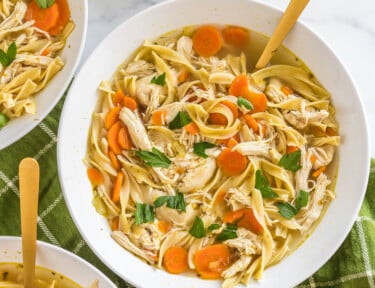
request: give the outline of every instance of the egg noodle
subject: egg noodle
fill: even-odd
[[[74,28],[74,24],[70,21],[65,27],[62,32],[54,36],[50,35],[48,32],[34,26],[34,20],[26,20],[25,16],[28,10],[28,5],[26,1],[4,0],[0,2],[0,48],[6,54],[10,47],[15,46],[16,52],[15,58],[9,65],[5,67],[0,62],[0,113],[10,119],[19,117],[25,113],[36,114],[36,108],[35,97],[38,92],[42,90],[53,77],[63,68],[64,64],[62,60],[58,55],[64,47],[67,38]]]
[[[262,277],[264,269],[278,262],[296,248],[312,231],[335,195],[333,190],[337,169],[335,152],[340,142],[334,109],[330,102],[330,95],[304,66],[272,65],[254,72],[250,70],[246,50],[225,37],[219,51],[207,57],[197,54],[200,45],[194,37],[202,27],[189,27],[163,35],[152,41],[145,41],[132,57],[119,66],[111,81],[103,81],[99,87],[99,97],[92,119],[85,162],[94,193],[93,203],[99,213],[106,217],[112,229],[112,237],[122,246],[148,263],[172,273],[181,273],[189,269],[205,279],[223,279],[222,287],[230,287]],[[211,26],[225,36],[223,27]],[[248,31],[242,27],[228,27]],[[245,45],[252,45],[251,40]]]

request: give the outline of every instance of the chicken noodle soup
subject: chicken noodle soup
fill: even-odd
[[[36,94],[44,88],[47,84],[64,66],[64,61],[58,56],[64,47],[67,38],[74,28],[74,24],[70,20],[70,12],[67,0],[55,0],[50,8],[44,6],[48,1],[32,0],[5,0],[0,5],[0,130],[10,119],[19,117],[25,113],[35,114],[37,108],[35,102]]]
[[[248,283],[250,279],[260,279],[265,268],[277,263],[300,245],[312,231],[335,195],[333,189],[337,171],[335,154],[340,138],[329,93],[322,87],[303,63],[284,48],[279,50],[271,65],[255,72],[253,65],[265,40],[261,35],[240,27],[203,25],[170,32],[152,41],[148,40],[127,60],[121,64],[111,80],[104,80],[99,87],[97,107],[93,114],[89,134],[86,160],[88,177],[92,184],[94,196],[93,203],[99,213],[107,218],[112,230],[112,237],[122,246],[148,263],[175,274],[190,270],[203,279],[223,279],[222,287],[233,287],[239,283]]]
[[[82,288],[82,287],[70,279],[54,271],[44,268],[40,267],[36,267],[36,271],[35,288]],[[18,263],[0,263],[0,288],[23,288],[23,268],[22,264]],[[86,288],[97,288],[99,283],[95,280],[92,284]]]

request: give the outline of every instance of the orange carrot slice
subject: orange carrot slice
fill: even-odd
[[[122,106],[124,103],[125,94],[124,93],[122,89],[118,89],[114,95],[112,97],[112,101],[114,105],[118,105]]]
[[[237,151],[232,151],[232,149],[230,148],[225,148],[219,155],[216,159],[217,164],[220,169],[228,176],[235,176],[240,174],[246,169],[248,162],[248,158]]]
[[[110,127],[107,133],[107,137],[109,148],[116,154],[120,154],[122,150],[120,144],[119,146],[118,138],[119,132],[122,126],[122,123],[119,121],[117,121]]]
[[[57,22],[55,26],[49,30],[49,33],[54,36],[58,35],[65,27],[68,22],[69,22],[71,13],[70,12],[69,5],[67,1],[68,0],[55,0],[55,4],[57,4],[59,8],[59,17]]]
[[[263,228],[256,218],[251,208],[244,208],[243,211],[243,215],[239,221],[237,223],[238,226],[241,227],[245,228],[253,232],[254,233],[259,235],[263,233]]]
[[[128,130],[126,126],[122,126],[119,131],[118,136],[118,142],[119,146],[123,149],[128,150],[132,147],[132,144]]]
[[[114,203],[118,203],[120,199],[120,196],[121,188],[123,184],[124,179],[124,175],[120,170],[117,175],[112,189],[112,193],[111,198]]]
[[[232,45],[238,48],[243,48],[249,41],[249,32],[245,29],[241,27],[235,26],[229,26],[225,28],[224,28],[222,32],[224,40],[227,44]]]
[[[187,250],[182,247],[178,247],[174,246],[175,247],[169,247],[166,251],[163,258],[163,265],[166,270],[170,273],[175,274],[179,274],[183,272],[188,269],[188,255]]]
[[[235,96],[239,97],[240,96],[244,97],[248,92],[247,92],[249,88],[248,87],[249,85],[247,77],[245,74],[241,74],[237,76],[236,76],[232,82],[229,88],[229,92],[228,90],[229,95]]]
[[[165,109],[160,109],[153,112],[151,118],[151,124],[155,126],[161,126],[165,124],[165,123],[167,112]]]
[[[292,153],[299,150],[300,149],[296,146],[287,146],[287,152],[286,150],[287,154],[288,154]]]
[[[114,107],[108,111],[105,117],[104,121],[104,125],[107,130],[109,130],[113,125],[113,124],[119,120],[119,115],[121,108],[122,107],[116,106]]]
[[[114,217],[111,221],[111,230],[114,231],[120,230],[119,229],[119,217]]]
[[[325,171],[327,167],[326,166],[322,166],[316,170],[312,173],[312,175],[314,178],[318,178],[320,174],[321,174]]]
[[[199,250],[194,254],[193,261],[197,271],[200,276],[205,279],[221,279],[221,273],[228,268],[231,264],[230,257],[231,255],[228,247],[224,244],[215,244],[213,245],[207,246]]]
[[[280,90],[285,94],[288,95],[293,94],[293,90],[286,86],[281,86]]]
[[[184,128],[189,134],[194,135],[198,134],[199,132],[199,128],[194,122],[190,122],[190,123],[184,126]]]
[[[244,211],[243,209],[239,209],[239,210],[232,211],[228,211],[228,212],[224,214],[223,218],[223,222],[233,224],[243,217],[244,213]]]
[[[96,186],[101,184],[104,183],[104,178],[101,172],[97,169],[93,167],[89,167],[87,170],[87,174],[89,179],[92,184]]]
[[[120,163],[115,153],[110,149],[109,148],[108,155],[109,157],[113,167],[117,170],[119,170],[121,168]]]
[[[217,28],[213,26],[208,25],[206,26],[200,26],[194,34],[192,39],[193,43],[193,48],[199,56],[207,57],[212,56],[219,52],[222,46],[223,42],[221,32]]]
[[[129,96],[124,96],[123,101],[123,106],[128,108],[133,111],[137,109],[137,103],[135,99]]]
[[[259,128],[258,123],[251,115],[247,114],[248,115],[244,115],[244,119],[246,123],[249,127],[250,128],[255,132],[253,133],[259,133]]]

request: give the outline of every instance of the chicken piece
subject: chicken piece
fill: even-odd
[[[145,128],[140,118],[131,110],[125,107],[120,111],[119,119],[127,126],[132,141],[136,147],[142,150],[151,151],[152,149],[152,145],[149,139]]]
[[[198,211],[194,209],[193,208],[190,204],[186,206],[186,212],[179,212],[178,210],[166,207],[166,205],[164,205],[158,208],[156,208],[156,217],[161,221],[171,222],[175,225],[184,228],[192,227],[191,226],[193,223],[195,218],[198,214],[199,211]]]
[[[24,19],[26,11],[27,11],[27,6],[25,2],[23,1],[17,1],[17,2],[11,15],[3,21],[0,24],[0,40],[2,35],[2,34],[9,33],[9,30],[17,26],[21,23],[22,23],[22,19]],[[29,26],[34,23],[28,23]]]
[[[146,61],[142,60],[137,60],[139,61],[134,61],[128,64],[123,73],[126,76],[133,76],[142,77],[149,76],[154,73],[155,68],[154,65]]]
[[[330,164],[333,158],[335,151],[335,146],[331,145],[325,145],[321,147],[315,147],[311,148],[312,153],[316,158],[316,159],[313,165],[314,170],[315,170],[323,166],[326,166]]]
[[[241,254],[242,255],[249,255],[260,254],[262,249],[262,241],[260,237],[247,229],[239,227],[237,230],[237,238],[231,239],[224,241],[225,244],[232,248],[236,248]]]
[[[192,49],[192,40],[191,38],[186,36],[183,36],[179,38],[177,42],[177,49],[176,49],[179,54],[183,55],[186,59],[190,61],[191,57],[192,54],[193,56]]]
[[[208,181],[212,178],[216,170],[216,162],[214,158],[210,157],[205,159],[201,158],[194,161],[189,161],[187,167],[186,165],[186,170],[177,186],[179,191],[184,193],[193,192],[199,189],[204,187]]]
[[[309,183],[308,181],[309,177],[312,167],[311,157],[312,153],[311,148],[306,151],[304,146],[302,146],[301,149],[301,169],[295,172],[296,191],[304,190],[305,191],[309,191]]]
[[[276,103],[280,103],[285,101],[291,98],[296,97],[292,95],[294,94],[288,95],[286,95],[282,90],[283,85],[281,81],[279,79],[275,78],[271,78],[265,90],[265,93],[272,102]]]
[[[160,95],[165,95],[165,87],[151,83],[151,81],[153,77],[153,75],[149,75],[149,76],[144,77],[136,81],[136,98],[137,100],[141,105],[148,106],[152,103],[153,108],[152,110],[156,109],[159,105],[160,99],[159,100]]]
[[[156,224],[152,223],[144,223],[146,224],[137,225],[133,225],[131,229],[131,233],[129,234],[129,238],[141,248],[146,250],[157,251],[160,249],[162,234],[159,230]]]
[[[250,197],[238,189],[236,188],[229,188],[226,194],[226,199],[228,204],[232,209],[234,211],[243,208],[247,208],[251,207],[251,202]]]
[[[232,277],[236,274],[240,272],[242,272],[246,270],[250,264],[252,260],[252,257],[250,256],[241,256],[238,260],[231,265],[228,269],[224,270],[221,274],[221,276],[225,279]]]
[[[233,150],[236,150],[242,154],[248,156],[260,156],[264,157],[269,158],[269,155],[270,145],[269,141],[251,141],[249,142],[244,142],[237,144],[234,148],[233,146]]]
[[[16,58],[14,61],[14,63],[20,62],[26,64],[26,65],[37,66],[42,66],[46,67],[53,61],[55,60],[50,57],[44,56],[37,56],[25,54],[17,54]]]

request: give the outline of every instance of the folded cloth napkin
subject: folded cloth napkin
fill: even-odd
[[[38,160],[41,172],[40,187],[38,231],[38,239],[51,243],[71,251],[95,265],[109,277],[119,287],[132,287],[116,275],[97,258],[84,241],[73,222],[71,218],[63,198],[57,173],[56,150],[58,122],[64,101],[63,97],[49,115],[31,132],[14,144],[0,151],[0,235],[20,236],[19,194],[18,187],[18,164],[25,157],[32,157]],[[338,251],[334,255],[323,267],[297,287],[301,288],[318,287],[357,287],[361,288],[368,287],[375,288],[375,160],[371,160],[371,171],[366,196],[358,217],[349,235]]]

